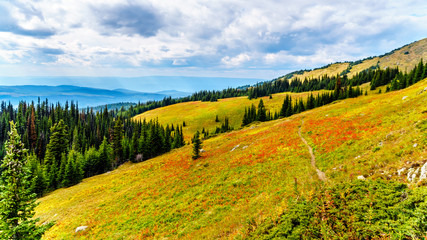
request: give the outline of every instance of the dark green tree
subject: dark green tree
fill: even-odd
[[[46,230],[50,228],[53,224],[48,224],[37,226],[38,219],[33,219],[34,214],[34,210],[36,206],[36,194],[31,192],[31,187],[29,179],[31,176],[26,159],[27,151],[24,146],[13,122],[10,123],[11,130],[9,133],[9,140],[5,142],[6,155],[1,166],[2,170],[0,181],[0,239],[40,239]]]
[[[123,158],[123,148],[122,144],[123,134],[123,123],[121,119],[122,118],[118,118],[115,123],[112,142],[112,146],[114,154],[115,162],[115,166],[118,166],[121,162]]]
[[[267,120],[267,116],[266,109],[265,107],[262,99],[260,99],[260,101],[258,105],[257,120],[260,121],[265,121]]]
[[[193,153],[192,158],[195,159],[199,158],[200,156],[200,150],[202,146],[202,141],[200,139],[200,135],[199,131],[197,131],[194,136],[192,140],[193,146]]]
[[[60,179],[59,172],[60,171],[62,155],[66,153],[68,148],[68,138],[67,127],[62,119],[51,128],[51,135],[50,140],[46,148],[45,165],[47,172],[46,176],[48,181],[48,186],[52,188],[56,188],[60,182],[57,181]]]

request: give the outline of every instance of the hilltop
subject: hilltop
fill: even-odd
[[[245,128],[216,136],[204,141],[202,159],[191,160],[191,146],[186,146],[148,161],[136,164],[126,164],[112,172],[86,179],[77,186],[58,190],[40,199],[37,216],[44,220],[56,220],[56,225],[46,234],[45,239],[68,239],[78,237],[85,239],[105,239],[136,238],[153,239],[166,238],[222,238],[245,237],[264,223],[279,218],[286,210],[296,191],[303,195],[308,195],[324,184],[353,181],[359,176],[370,179],[381,177],[411,182],[400,170],[423,165],[427,156],[426,143],[427,99],[427,79],[406,89],[382,94],[374,94],[343,100],[290,117],[268,122],[255,124]],[[298,132],[313,149],[316,160],[315,166],[327,176],[327,183],[320,182],[307,148]],[[77,234],[73,231],[80,225],[89,226],[88,230]],[[240,105],[241,98],[230,98],[228,105],[235,100]],[[414,183],[420,179],[418,174]]]
[[[346,74],[350,77],[357,73],[370,68],[381,68],[381,69],[398,67],[404,71],[409,71],[418,63],[421,58],[427,59],[427,38],[409,44],[380,56],[370,57],[365,59],[352,62],[333,63],[317,69],[309,70],[303,70],[290,73],[278,79],[291,78],[289,79],[298,78],[302,79],[319,78],[326,74],[326,75],[333,76],[339,74],[341,75]]]

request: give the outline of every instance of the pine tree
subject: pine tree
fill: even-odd
[[[0,239],[40,239],[46,230],[50,228],[53,224],[48,224],[37,226],[38,219],[32,219],[36,205],[36,194],[32,193],[29,178],[31,174],[27,165],[26,158],[27,149],[25,149],[17,132],[15,124],[11,121],[10,125],[11,129],[9,133],[9,140],[4,144],[7,152],[1,167],[3,169],[0,180]]]
[[[200,150],[202,146],[202,141],[201,143],[199,131],[197,131],[194,136],[192,140],[193,146],[193,153],[192,158],[195,159],[199,158],[200,156]]]
[[[335,99],[338,99],[339,95],[341,91],[341,79],[339,75],[336,80],[334,91]]]
[[[47,172],[46,176],[48,181],[48,186],[52,188],[56,188],[60,182],[56,181],[61,177],[58,174],[60,169],[61,163],[62,154],[67,153],[68,144],[68,140],[67,127],[62,119],[51,128],[51,135],[50,140],[47,146],[45,161],[45,165]]]
[[[260,99],[260,101],[258,105],[257,120],[263,122],[261,121],[266,121],[267,119],[266,109],[265,107],[262,99]]]
[[[121,163],[121,162],[123,158],[123,148],[122,144],[123,134],[123,124],[121,118],[118,118],[115,123],[113,137],[112,146],[114,154],[115,160],[115,164],[116,166]]]
[[[35,124],[35,112],[34,107],[35,106],[31,105],[31,113],[29,117],[28,124],[28,138],[30,150],[36,149],[35,148],[37,141],[37,134]]]

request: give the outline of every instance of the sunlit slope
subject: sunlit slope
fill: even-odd
[[[317,167],[326,173],[327,184],[354,179],[359,175],[369,178],[381,175],[388,171],[392,178],[398,178],[390,172],[408,163],[427,159],[427,90],[427,79],[406,89],[394,92],[348,99],[284,119],[263,123],[214,137],[203,142],[206,151],[201,159],[191,160],[191,146],[187,146],[151,160],[137,164],[127,164],[112,172],[87,179],[77,186],[58,190],[40,200],[40,204],[36,210],[41,220],[56,220],[57,224],[46,234],[45,239],[178,239],[227,239],[245,235],[248,230],[268,217],[274,218],[286,209],[287,199],[297,191],[304,194],[314,190],[316,185],[323,184],[318,178],[315,170],[311,165],[308,150],[297,133],[301,124],[301,134],[313,148]],[[74,233],[75,228],[84,225],[89,227],[86,232]]]
[[[378,65],[382,69],[389,67],[399,67],[401,70],[409,72],[417,64],[418,64],[421,58],[427,61],[427,38],[426,38],[410,44],[384,55],[380,57],[375,57],[359,62],[356,64],[351,65],[348,63],[337,63],[329,65],[323,68],[316,69],[299,74],[294,74],[293,78],[297,77],[301,79],[319,78],[325,74],[332,76],[339,74],[348,69],[348,76],[351,77],[355,74],[362,71]]]
[[[215,132],[216,127],[220,127],[226,117],[228,117],[230,126],[236,129],[240,128],[242,123],[245,107],[249,107],[253,104],[257,107],[259,103],[260,99],[262,99],[267,110],[273,114],[281,109],[284,99],[287,94],[291,95],[294,101],[300,98],[306,99],[309,93],[305,92],[306,93],[283,93],[273,94],[271,100],[268,96],[256,99],[249,100],[248,97],[238,97],[234,98],[220,99],[216,102],[203,102],[199,101],[195,102],[189,102],[176,104],[152,110],[136,116],[134,120],[140,120],[144,119],[148,120],[157,119],[162,125],[181,124],[185,121],[186,127],[183,128],[185,138],[188,142],[197,130],[202,131],[203,127],[211,133]],[[214,122],[217,114],[220,122]],[[316,95],[324,91],[317,91],[312,93]]]
[[[350,63],[335,63],[323,68],[321,68],[315,69],[311,71],[307,71],[301,74],[296,74],[292,77],[296,78],[297,77],[302,80],[306,79],[318,78],[325,75],[331,76],[335,76],[342,73],[342,72],[348,68],[349,64]]]

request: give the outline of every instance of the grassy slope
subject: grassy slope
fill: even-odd
[[[331,76],[335,76],[346,70],[349,65],[349,63],[335,63],[326,68],[316,69],[311,71],[305,72],[302,74],[294,75],[294,78],[297,77],[302,80],[306,79],[305,78],[309,79],[314,78],[318,78],[325,75]]]
[[[41,199],[36,214],[43,220],[56,220],[57,224],[46,234],[45,239],[146,239],[177,238],[192,239],[233,238],[245,235],[249,228],[269,217],[276,218],[286,207],[286,198],[294,196],[294,178],[298,181],[298,191],[307,193],[320,184],[315,171],[311,166],[308,151],[296,132],[303,118],[302,134],[313,147],[318,167],[326,173],[330,183],[352,179],[361,174],[368,175],[390,174],[408,162],[420,161],[427,158],[427,135],[415,126],[427,120],[427,92],[417,94],[427,86],[427,79],[407,89],[384,94],[377,94],[341,101],[285,119],[263,123],[221,135],[204,141],[205,152],[202,158],[194,161],[190,158],[191,146],[187,146],[151,160],[137,164],[127,164],[112,172],[86,179],[79,185],[65,189],[60,189]],[[75,228],[82,225],[90,226],[86,232],[74,234]]]
[[[377,57],[363,61],[363,62],[353,66],[352,67],[348,76],[352,77],[354,74],[369,68],[378,64],[383,69],[389,67],[394,67],[398,66],[401,70],[409,72],[419,62],[420,58],[427,60],[427,37],[402,48],[388,55],[381,57]],[[292,77],[297,77],[303,79],[306,77],[310,78],[315,77],[319,78],[325,74],[332,76],[339,74],[346,69],[349,63],[336,63],[326,68],[313,70],[302,74],[296,74]]]
[[[213,134],[217,126],[220,127],[223,122],[225,117],[228,117],[230,125],[235,129],[240,128],[242,121],[245,107],[249,107],[253,103],[256,107],[262,98],[267,110],[273,113],[280,110],[285,97],[288,93],[279,93],[277,94],[272,94],[273,98],[265,97],[250,100],[246,97],[231,98],[225,99],[219,99],[218,102],[203,102],[199,101],[195,102],[189,102],[177,104],[149,111],[134,117],[135,120],[140,120],[145,119],[149,120],[154,119],[158,119],[160,123],[164,125],[169,124],[181,124],[184,120],[187,126],[183,128],[185,138],[188,142],[197,130],[201,131],[203,127]],[[307,98],[309,93],[290,93],[294,101],[300,98]],[[218,115],[220,121],[219,123],[215,122],[215,116]],[[319,92],[313,92],[313,94],[317,94]]]

